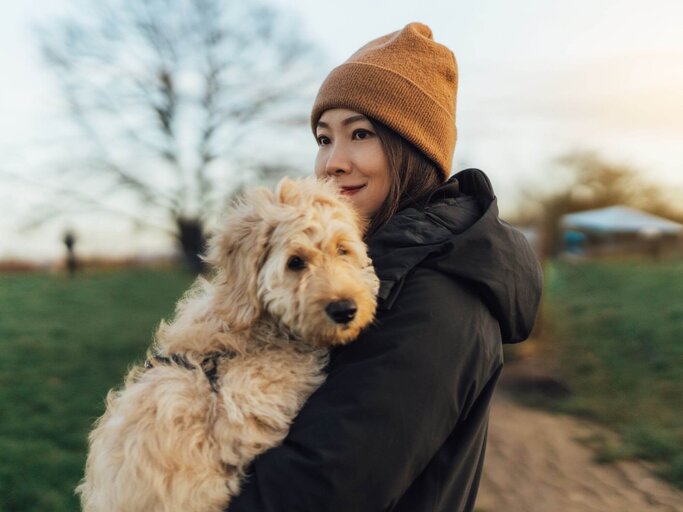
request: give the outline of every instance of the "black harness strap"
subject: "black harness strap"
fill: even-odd
[[[223,352],[215,352],[211,353],[204,358],[198,366],[192,363],[185,357],[179,354],[173,354],[166,356],[156,353],[146,360],[144,364],[144,369],[149,369],[154,368],[155,364],[170,365],[174,364],[189,370],[201,369],[209,382],[213,392],[218,392],[218,383],[217,374],[219,363],[222,358],[232,359],[237,354],[228,350]]]

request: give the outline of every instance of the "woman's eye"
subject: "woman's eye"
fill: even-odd
[[[329,144],[329,138],[326,136],[322,135],[317,137],[317,141],[319,146]]]
[[[288,269],[295,271],[300,271],[306,268],[306,261],[302,258],[298,256],[293,256],[288,259],[287,265]]]
[[[353,138],[356,139],[362,140],[368,138],[371,134],[371,132],[365,129],[358,129],[353,132]]]

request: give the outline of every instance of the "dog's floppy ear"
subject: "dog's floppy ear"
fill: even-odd
[[[275,191],[275,195],[279,203],[291,205],[299,205],[304,198],[302,194],[302,187],[308,184],[308,180],[299,178],[298,181],[288,177],[283,177],[276,186]]]
[[[214,280],[219,289],[217,294],[215,307],[218,314],[232,329],[238,330],[248,328],[260,315],[261,309],[257,293],[257,277],[265,257],[272,228],[266,220],[267,207],[276,201],[271,191],[265,188],[258,188],[251,191],[237,203],[229,214],[227,222],[224,226],[209,242],[209,247],[204,260],[214,267],[216,273]]]

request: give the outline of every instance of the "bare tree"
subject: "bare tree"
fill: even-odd
[[[302,37],[299,25],[286,14],[256,0],[102,0],[84,3],[80,12],[40,29],[39,36],[44,56],[57,75],[73,121],[81,137],[78,146],[70,146],[70,163],[62,168],[67,185],[81,186],[87,176],[95,179],[106,196],[117,195],[126,206],[126,214],[142,224],[170,226],[192,268],[198,269],[208,223],[218,213],[233,193],[252,180],[269,179],[288,170],[286,163],[265,160],[269,152],[277,160],[277,144],[284,134],[303,127],[311,89],[320,58],[310,43]]]

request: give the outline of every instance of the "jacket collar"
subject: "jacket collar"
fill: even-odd
[[[406,277],[418,264],[437,271],[446,278],[465,283],[477,293],[498,321],[503,341],[510,343],[526,339],[533,325],[540,300],[542,284],[542,272],[536,256],[524,236],[516,229],[498,217],[497,202],[488,178],[479,169],[468,169],[457,174],[436,190],[424,208],[405,208],[392,217],[389,222],[368,239],[369,253],[380,281],[379,298],[379,309],[390,309],[399,293]]]
[[[380,282],[379,294],[380,308],[390,308],[404,278],[413,268],[432,255],[438,255],[453,235],[464,231],[471,226],[495,198],[490,182],[484,173],[477,169],[467,169],[455,175],[433,192],[424,208],[408,207],[396,213],[389,222],[377,231],[368,242],[369,252]]]

